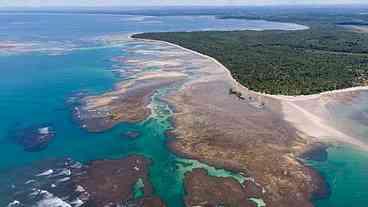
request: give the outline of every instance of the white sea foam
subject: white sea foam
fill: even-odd
[[[50,128],[48,127],[42,127],[44,128],[39,128],[38,131],[40,134],[46,135],[50,133]]]
[[[35,188],[32,189],[33,192],[28,195],[31,196],[35,196],[39,194],[40,192],[40,190]]]
[[[21,204],[19,201],[15,200],[11,202],[6,206],[9,207],[14,207],[22,205]]]
[[[75,191],[78,192],[82,192],[80,193],[85,192],[85,190],[83,186],[79,185],[77,186]]]
[[[43,195],[43,199],[36,203],[35,207],[72,207],[71,205],[59,198],[55,196],[51,193],[47,191],[41,190],[41,194]]]
[[[33,196],[46,195],[50,192],[47,191],[35,188],[31,189],[34,191],[28,195]]]
[[[63,55],[69,52],[75,51],[78,50],[92,50],[100,48],[112,47],[110,46],[98,46],[84,47],[81,45],[76,44],[70,41],[50,41],[42,42],[38,41],[32,42],[24,42],[4,41],[0,41],[0,55],[8,55],[33,52],[44,53],[48,55]]]
[[[65,175],[66,176],[70,176],[72,173],[70,169],[65,168],[63,169],[62,170],[62,171],[55,175],[58,176]]]
[[[79,207],[83,205],[84,203],[81,199],[77,198],[77,199],[71,202],[70,204],[74,207]]]
[[[58,183],[62,182],[66,182],[66,181],[70,180],[70,177],[67,177],[57,180]]]
[[[35,180],[28,180],[24,183],[27,184],[28,184],[36,182]]]
[[[50,169],[48,170],[36,175],[37,176],[46,176],[50,175],[54,173],[54,170],[52,169]]]
[[[74,164],[69,167],[76,169],[80,169],[82,166],[83,165],[79,162],[75,162]]]
[[[123,21],[127,21],[140,22],[144,22],[148,19],[154,19],[157,17],[149,16],[126,16],[120,19]]]

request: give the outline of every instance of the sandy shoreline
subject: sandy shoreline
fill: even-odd
[[[259,96],[261,100],[264,97],[280,100],[283,106],[283,113],[285,117],[285,120],[291,123],[299,130],[307,135],[322,140],[320,141],[347,143],[364,150],[368,150],[368,144],[343,132],[340,131],[329,124],[328,121],[315,114],[307,108],[304,108],[298,104],[298,102],[305,101],[317,101],[323,98],[335,95],[342,95],[353,92],[368,90],[368,86],[361,86],[318,93],[318,94],[294,96],[274,95],[252,91],[245,87],[236,80],[233,77],[229,69],[228,69],[222,64],[214,58],[189,49],[183,47],[172,43],[158,40],[150,40],[131,37],[133,39],[148,42],[158,42],[179,48],[185,51],[199,56],[208,60],[212,61],[222,69],[226,74],[226,78],[230,79],[235,88],[245,94],[251,97],[255,96]]]
[[[338,93],[351,92],[362,90],[368,90],[368,86],[356,86],[358,87],[354,87],[323,92],[315,94],[307,95],[290,96],[284,95],[272,95],[270,94],[253,91],[251,91],[253,93],[278,99],[290,101],[306,100],[318,98],[321,96],[326,95],[330,95]],[[158,40],[152,40],[139,38],[131,37],[135,35],[136,34],[133,34],[129,37],[134,40],[138,40],[146,42],[157,42],[166,44],[179,48],[183,50],[210,60],[214,62],[222,68],[223,68],[228,75],[238,85],[250,91],[235,79],[233,77],[229,69],[228,69],[221,63],[216,59],[207,55],[203,54],[175,44],[169,42]]]

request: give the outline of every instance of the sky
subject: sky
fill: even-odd
[[[177,5],[207,5],[211,6],[230,5],[276,5],[293,4],[291,5],[304,4],[314,5],[319,4],[367,4],[368,0],[0,0],[0,7],[48,7],[61,6],[65,7],[74,6],[86,6],[90,7],[103,6],[149,6],[156,5],[154,6]]]

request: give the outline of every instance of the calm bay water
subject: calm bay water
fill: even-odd
[[[118,158],[134,153],[145,155],[154,161],[149,175],[157,194],[164,199],[168,206],[182,206],[182,182],[176,168],[176,157],[165,148],[165,131],[171,127],[168,118],[170,113],[166,105],[156,100],[157,116],[141,123],[133,124],[122,124],[104,133],[92,134],[81,129],[73,122],[67,100],[75,94],[82,91],[95,94],[110,90],[119,79],[110,71],[115,67],[124,68],[124,65],[117,65],[111,58],[128,55],[124,50],[124,45],[105,44],[101,39],[117,35],[125,35],[137,32],[172,31],[255,29],[301,29],[302,27],[292,24],[273,23],[264,21],[220,20],[208,16],[160,17],[78,14],[17,14],[1,13],[0,18],[0,45],[11,44],[15,49],[6,51],[0,48],[0,143],[0,171],[5,171],[38,161],[68,157],[83,162],[97,159]],[[343,206],[339,201],[346,188],[350,191],[364,192],[362,187],[364,183],[357,180],[364,179],[367,171],[364,162],[368,160],[368,156],[358,156],[352,149],[340,150],[331,150],[329,160],[324,163],[313,163],[321,172],[325,173],[329,182],[339,181],[332,185],[333,195],[330,199],[317,202],[318,206]],[[26,126],[37,125],[47,123],[55,128],[56,136],[46,150],[39,152],[26,152],[9,137],[9,133],[17,126]],[[134,140],[121,139],[121,133],[132,130],[141,132],[141,138]],[[359,201],[353,196],[345,196],[344,203],[368,202],[368,196],[362,196]],[[0,194],[0,206],[4,206],[10,201],[2,200]],[[357,162],[351,163],[343,157],[349,157]],[[337,169],[341,169],[343,173],[335,173]]]

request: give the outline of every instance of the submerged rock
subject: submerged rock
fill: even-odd
[[[49,142],[53,139],[55,135],[55,130],[54,132],[53,128],[46,124],[42,124],[44,125],[31,126],[26,128],[16,129],[14,134],[10,136],[15,139],[16,143],[17,143],[23,147],[25,151],[33,152],[40,151],[44,150],[48,146]]]
[[[121,137],[125,139],[126,138],[131,139],[135,139],[139,137],[140,136],[140,132],[136,131],[128,131],[123,133],[122,132]]]

